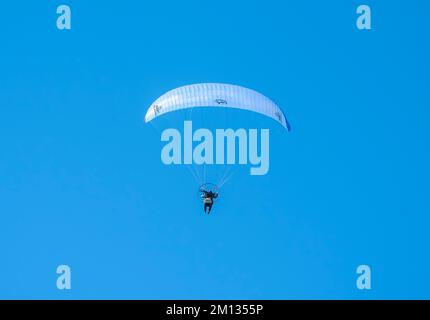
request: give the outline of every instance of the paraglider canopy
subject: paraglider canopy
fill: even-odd
[[[201,83],[179,87],[168,92],[159,97],[149,108],[145,116],[145,122],[149,122],[155,118],[167,113],[182,109],[200,107],[235,108],[255,112],[274,119],[290,132],[291,127],[282,109],[271,100],[257,91],[236,85],[217,83]]]

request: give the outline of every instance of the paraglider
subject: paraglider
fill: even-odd
[[[204,212],[208,214],[210,214],[212,208],[213,202],[214,204],[214,199],[218,198],[218,193],[215,193],[211,191],[202,190],[202,194],[201,197],[203,198],[204,208]],[[208,208],[208,212],[207,210]]]
[[[204,208],[204,212],[208,214],[210,214],[212,207],[214,203],[215,199],[217,199],[219,195],[219,190],[217,186],[211,183],[207,183],[199,187],[200,196],[203,201]]]
[[[206,172],[206,165],[215,165],[212,167],[226,167],[235,165],[235,141],[238,140],[239,152],[239,164],[248,164],[248,160],[254,166],[250,170],[251,175],[265,175],[268,171],[269,129],[261,129],[260,146],[256,148],[258,129],[250,129],[248,133],[245,129],[216,129],[215,137],[209,129],[199,129],[193,132],[191,121],[184,121],[184,134],[173,128],[167,129],[161,134],[161,141],[168,142],[162,150],[161,158],[163,163],[167,165],[174,164],[185,164],[199,184],[200,197],[203,202],[205,213],[210,213],[215,200],[219,197],[218,189],[222,187],[232,175],[225,173],[220,181],[215,184],[207,183]],[[257,91],[236,85],[217,83],[202,83],[184,86],[168,91],[153,102],[148,109],[145,116],[145,123],[150,122],[156,118],[181,110],[187,110],[210,108],[215,110],[228,109],[235,109],[251,111],[273,119],[289,132],[291,130],[291,126],[281,108],[271,100]],[[196,167],[203,167],[203,174],[198,173]],[[223,146],[226,140],[226,154],[223,147],[218,147],[218,142]],[[193,142],[199,143],[193,150]],[[240,151],[246,150],[248,155]],[[213,145],[215,140],[217,148]],[[260,155],[256,154],[258,148]],[[225,154],[228,158],[224,161]]]

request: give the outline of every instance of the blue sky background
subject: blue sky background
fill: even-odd
[[[264,299],[338,299],[429,298],[429,177],[429,34],[428,17],[430,5],[423,1],[367,1],[373,11],[373,31],[359,31],[355,26],[357,1],[117,1],[9,1],[0,8],[0,298],[85,299],[89,298],[152,299],[223,298]],[[258,126],[271,129],[270,174],[254,178],[241,171],[226,184],[212,216],[205,216],[196,195],[196,184],[187,169],[180,167],[166,167],[161,163],[159,134],[142,120],[148,106],[162,93],[177,86],[201,82],[227,82],[257,89],[281,105],[293,126],[293,133],[285,134],[276,123],[245,112],[232,112],[231,123],[238,127]],[[357,291],[355,268],[362,263],[372,267],[372,291]],[[64,2],[72,8],[72,31],[56,30],[56,7]],[[72,269],[72,291],[61,291],[56,288],[56,266],[67,263]]]

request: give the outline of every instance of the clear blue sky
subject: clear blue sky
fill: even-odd
[[[429,34],[428,17],[430,6],[426,1],[365,1],[373,10],[372,31],[359,31],[355,26],[357,1],[117,1],[9,1],[0,8],[0,298],[165,298],[322,299],[429,298],[429,227],[430,223],[429,184]],[[294,128],[290,135],[278,130],[277,123],[239,112],[232,114],[232,124],[245,126],[258,124],[271,130],[271,172],[263,177],[251,177],[241,171],[227,183],[212,216],[205,216],[196,195],[195,183],[187,169],[166,167],[161,163],[159,134],[142,121],[147,108],[161,93],[178,86],[197,82],[222,82],[238,84],[259,90],[282,106]],[[72,10],[72,31],[56,30],[56,5],[68,3]],[[356,266],[367,263],[372,269],[372,290],[364,292],[356,289]],[[67,292],[56,289],[56,266],[67,263],[72,269],[72,290]]]

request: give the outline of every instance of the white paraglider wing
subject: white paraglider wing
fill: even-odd
[[[252,111],[270,117],[278,122],[289,131],[291,127],[282,110],[272,101],[268,98],[254,90],[235,85],[216,83],[203,83],[184,86],[171,90],[160,97],[150,106],[145,116],[145,122],[149,122],[155,118],[170,112],[182,109],[198,107],[208,107],[231,108],[242,109]]]

